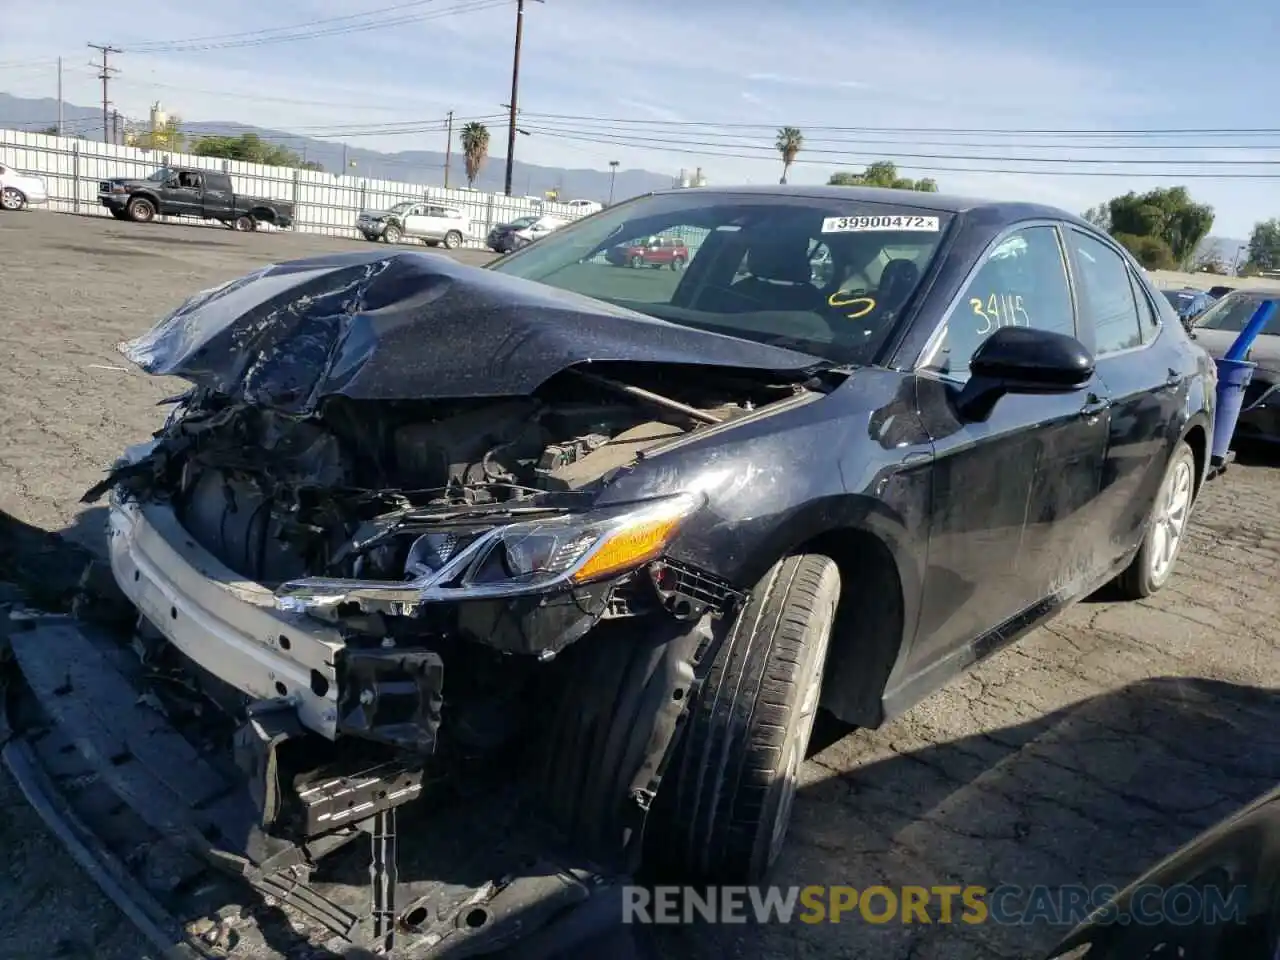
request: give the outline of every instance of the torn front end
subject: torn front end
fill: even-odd
[[[110,557],[115,579],[142,616],[140,643],[149,675],[165,677],[231,720],[236,775],[249,784],[255,823],[232,858],[261,889],[287,887],[279,871],[303,871],[358,834],[374,843],[373,921],[381,943],[394,928],[439,945],[442,917],[483,909],[506,885],[420,913],[429,896],[395,883],[395,811],[410,801],[427,819],[417,836],[440,829],[496,851],[523,848],[534,873],[578,889],[592,877],[625,876],[638,867],[646,819],[687,707],[743,592],[714,573],[678,559],[681,538],[715,523],[704,484],[664,468],[663,455],[814,398],[812,357],[673,325],[425,255],[347,255],[274,267],[197,296],[123,352],[149,373],[182,376],[193,384],[151,442],[132,449],[85,499],[110,495]],[[615,481],[647,469],[657,478],[641,499],[612,497]],[[516,814],[532,844],[486,840]]]

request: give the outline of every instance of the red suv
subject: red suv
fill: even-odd
[[[658,268],[668,266],[674,270],[682,270],[689,260],[689,252],[682,238],[652,237],[646,241],[618,246],[610,250],[609,261],[618,265],[625,265],[635,268],[647,266]]]

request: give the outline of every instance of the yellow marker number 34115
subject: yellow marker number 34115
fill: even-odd
[[[983,321],[983,327],[978,331],[979,335],[986,335],[1003,326],[1030,326],[1031,322],[1023,302],[1023,296],[1019,295],[992,293],[985,301],[979,297],[970,298],[969,303],[975,315]]]

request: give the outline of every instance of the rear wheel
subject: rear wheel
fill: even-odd
[[[448,249],[452,250],[461,247],[463,243],[463,237],[461,233],[457,231],[449,231],[444,238],[444,246]]]
[[[644,265],[643,257],[636,255],[630,258],[630,267],[638,269]]]
[[[675,271],[682,271],[685,266],[685,262],[683,258],[677,258],[672,261],[671,269]]]
[[[236,218],[234,222],[234,229],[239,232],[252,232],[256,230],[257,222],[253,217],[246,214]]]
[[[686,723],[673,761],[660,787],[646,836],[646,863],[655,874],[687,882],[750,884],[759,881],[778,858],[790,820],[798,770],[806,755],[819,702],[824,667],[840,591],[840,575],[836,563],[824,555],[802,554],[784,558],[763,577],[730,627]]]
[[[27,206],[27,200],[25,195],[15,188],[8,187],[0,191],[0,208],[12,212],[21,211]]]
[[[128,218],[136,222],[146,223],[153,221],[156,215],[156,208],[149,199],[138,197],[129,201],[126,209]]]
[[[1187,441],[1180,441],[1173,453],[1149,514],[1146,532],[1138,553],[1130,565],[1113,583],[1116,599],[1137,600],[1150,596],[1162,588],[1171,578],[1186,531],[1196,492],[1195,455]]]

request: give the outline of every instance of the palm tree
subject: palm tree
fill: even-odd
[[[486,126],[478,122],[473,121],[466,124],[462,129],[460,135],[460,140],[465,159],[465,169],[469,187],[473,185],[487,156],[490,139],[490,134]]]
[[[776,148],[782,156],[784,166],[780,184],[786,184],[788,171],[803,146],[803,136],[801,131],[797,128],[787,126],[779,129],[775,143]]]

